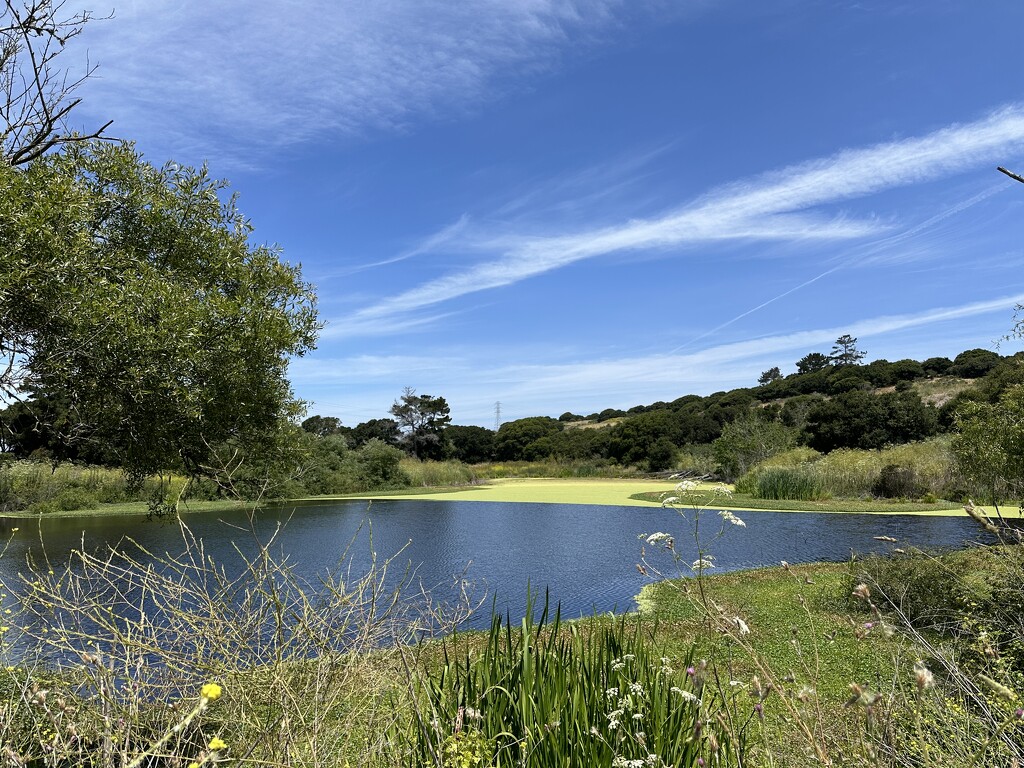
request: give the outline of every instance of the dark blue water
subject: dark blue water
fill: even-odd
[[[415,581],[439,600],[452,599],[462,578],[470,580],[476,598],[495,596],[499,609],[521,617],[529,583],[535,591],[547,589],[566,617],[635,609],[634,597],[653,576],[638,573],[644,535],[659,531],[672,533],[683,564],[674,564],[666,552],[647,546],[647,559],[667,576],[686,574],[699,549],[693,539],[693,512],[682,515],[670,509],[581,505],[395,500],[372,502],[352,501],[265,510],[252,520],[243,512],[183,515],[184,522],[203,543],[207,554],[230,571],[241,563],[237,549],[250,554],[280,528],[274,546],[287,555],[300,575],[312,581],[343,566],[358,574],[368,568],[374,550],[381,558],[397,554],[389,577],[394,584],[410,568]],[[723,526],[714,512],[703,512],[699,531],[704,550],[713,554],[717,572],[790,562],[843,561],[854,553],[885,552],[896,546],[961,547],[984,538],[975,524],[965,517],[926,517],[768,512],[739,512],[747,527]],[[178,523],[151,522],[142,517],[96,517],[0,521],[0,536],[11,541],[0,560],[0,580],[10,588],[25,571],[28,557],[40,562],[44,553],[56,569],[67,563],[72,549],[101,550],[111,546],[135,549],[128,539],[154,554],[179,553],[185,548]],[[479,612],[472,624],[480,626],[489,621],[490,609]],[[900,544],[877,541],[876,536],[894,537]]]

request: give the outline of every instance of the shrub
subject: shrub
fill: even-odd
[[[997,366],[1002,359],[1000,355],[990,350],[978,348],[964,351],[957,355],[947,372],[950,375],[965,378],[980,378]]]
[[[956,650],[962,659],[985,665],[996,659],[1024,673],[1024,648],[1020,647],[1020,618],[1024,613],[1024,556],[1017,545],[1001,545],[992,547],[977,547],[955,552],[930,552],[916,551],[888,556],[872,556],[855,561],[851,566],[847,595],[860,583],[868,584],[878,605],[898,612],[915,628],[939,633],[958,642]]]
[[[92,509],[97,507],[99,503],[95,496],[84,489],[78,488],[67,488],[58,495],[55,501],[57,508],[62,511],[71,511],[83,509]]]
[[[60,508],[55,500],[46,500],[44,501],[38,501],[33,503],[28,507],[28,511],[34,514],[41,515],[51,514],[60,510]]]
[[[915,471],[912,467],[906,467],[895,464],[889,464],[882,468],[878,479],[872,487],[873,495],[885,498],[918,498],[925,492],[918,480]]]
[[[0,580],[0,590],[10,595],[5,623],[25,628],[15,645],[0,631],[0,647],[10,665],[1,670],[0,754],[11,757],[2,764],[44,768],[133,766],[159,768],[190,765],[305,766],[382,765],[389,722],[409,711],[393,655],[384,649],[415,632],[436,630],[440,620],[399,597],[409,581],[386,578],[389,560],[376,559],[363,575],[348,561],[312,581],[299,575],[268,543],[235,564],[214,563],[201,543],[182,527],[183,554],[154,558],[129,546],[102,553],[75,551],[68,562],[35,571],[31,591]],[[397,688],[401,702],[388,701],[389,693]],[[453,608],[453,622],[465,616]]]

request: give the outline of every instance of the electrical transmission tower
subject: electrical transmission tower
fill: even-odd
[[[495,403],[495,426],[494,428],[496,433],[500,429],[501,421],[501,402],[499,401]]]

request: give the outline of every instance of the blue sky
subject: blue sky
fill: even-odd
[[[787,374],[808,351],[826,352],[843,332],[856,336],[869,359],[944,356],[992,344],[1011,327],[1015,302],[1024,302],[1024,187],[994,171],[998,164],[1024,172],[1024,70],[1019,61],[1024,2],[992,2],[616,0],[299,0],[286,4],[257,0],[136,0],[88,7],[114,18],[92,23],[68,56],[89,56],[101,69],[80,93],[82,124],[114,119],[113,134],[134,139],[151,162],[208,163],[215,176],[229,178],[259,242],[277,243],[317,286],[325,328],[317,351],[291,364],[292,385],[314,413],[338,416],[348,425],[383,416],[405,386],[449,399],[455,423],[493,426],[496,401],[504,420],[637,405],[754,384],[760,372],[776,364]]]

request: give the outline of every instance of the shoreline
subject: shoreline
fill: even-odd
[[[527,503],[593,505],[649,508],[660,507],[660,502],[640,496],[654,494],[669,494],[675,483],[664,480],[601,478],[501,478],[479,485],[414,489],[410,488],[354,494],[318,496],[275,501],[253,505],[231,500],[184,502],[179,513],[186,515],[260,508],[274,506],[326,504],[337,501],[411,500],[416,501],[474,501],[498,503]],[[833,500],[823,503],[771,501],[761,505],[729,497],[714,497],[709,494],[693,499],[710,509],[724,508],[748,513],[769,512],[894,515],[950,517],[965,515],[963,508],[948,502],[934,507],[920,503],[852,500]],[[149,510],[145,502],[129,502],[88,509],[54,512],[41,515],[24,511],[0,514],[0,519],[26,520],[104,516],[143,515]],[[704,483],[699,490],[710,491],[716,484]],[[978,507],[988,515],[995,516],[992,507]],[[1017,519],[1008,513],[1006,518]]]
[[[311,504],[320,501],[355,499],[361,500],[484,501],[503,503],[595,504],[601,505],[652,508],[660,506],[660,502],[636,497],[648,493],[669,494],[676,485],[670,481],[636,479],[522,478],[504,478],[490,481],[485,485],[466,488],[389,491],[296,500]],[[723,508],[745,512],[779,512],[957,517],[965,514],[961,506],[950,503],[922,509],[923,504],[906,502],[866,502],[858,500],[835,500],[817,508],[801,502],[770,502],[763,506],[736,503],[735,499],[724,497],[713,499],[704,498],[709,509]],[[718,484],[704,483],[699,490],[709,491]],[[977,507],[990,515],[994,514],[990,507]],[[837,509],[845,504],[851,509]]]

